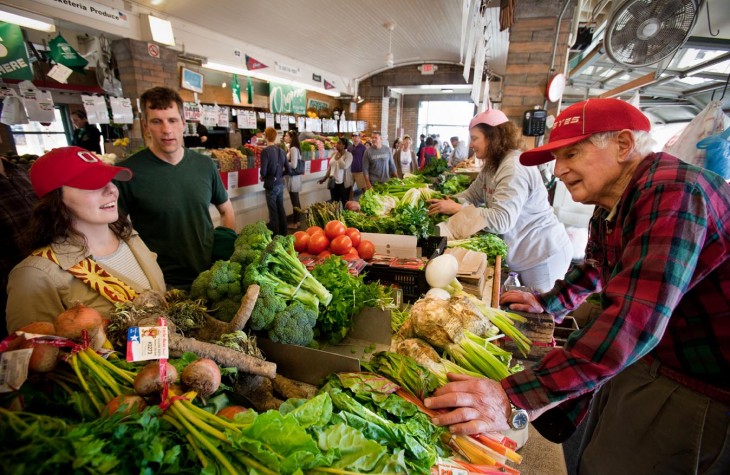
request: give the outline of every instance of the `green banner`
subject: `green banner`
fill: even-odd
[[[31,69],[21,28],[17,25],[3,22],[0,22],[0,78],[4,79],[33,80],[33,73]]]
[[[85,68],[88,64],[88,61],[79,55],[67,42],[60,34],[50,41],[49,44],[51,58],[57,63],[65,66],[79,73],[83,73]]]
[[[270,85],[269,98],[270,110],[274,113],[286,113],[302,115],[306,114],[306,89],[271,82]]]

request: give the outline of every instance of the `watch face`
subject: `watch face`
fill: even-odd
[[[511,418],[511,424],[514,430],[519,430],[524,429],[527,425],[529,421],[528,415],[525,410],[517,410],[512,413]]]

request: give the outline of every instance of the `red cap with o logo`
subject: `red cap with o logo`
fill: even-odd
[[[556,118],[547,144],[522,153],[519,161],[526,166],[537,165],[548,162],[554,159],[552,152],[560,148],[575,144],[588,138],[592,135],[603,132],[618,131],[626,129],[637,131],[649,131],[651,127],[650,121],[639,109],[622,100],[610,98],[598,98],[584,101],[574,104],[567,108]]]
[[[95,154],[82,148],[72,146],[53,149],[40,157],[32,166],[30,170],[30,177],[33,188],[38,197],[42,197],[50,192],[63,186],[68,186],[85,190],[95,190],[104,187],[113,179],[124,181],[130,180],[134,174],[127,168],[114,166],[106,164]]]

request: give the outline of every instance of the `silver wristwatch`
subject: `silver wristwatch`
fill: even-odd
[[[529,421],[529,417],[527,411],[518,407],[512,406],[511,412],[508,418],[508,422],[510,426],[513,430],[521,430],[527,427]]]

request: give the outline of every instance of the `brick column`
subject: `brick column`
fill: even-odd
[[[544,104],[546,87],[550,76],[555,73],[564,72],[568,57],[568,47],[567,42],[573,9],[569,6],[562,21],[554,65],[555,71],[550,75],[550,64],[556,32],[558,16],[563,5],[563,1],[522,0],[517,3],[516,20],[510,30],[509,48],[506,73],[504,77],[503,99],[501,108],[516,124],[521,124],[523,113],[527,110]],[[548,113],[557,114],[558,103],[548,103]]]
[[[177,62],[177,51],[158,45],[160,53],[159,57],[150,56],[148,49],[148,43],[131,39],[120,39],[112,42],[112,49],[119,72],[119,78],[122,83],[124,96],[130,98],[136,112],[136,101],[146,90],[156,86],[167,86],[179,90],[179,74]],[[141,131],[138,120],[136,119],[130,133],[132,143],[129,148],[133,149],[143,144]]]

